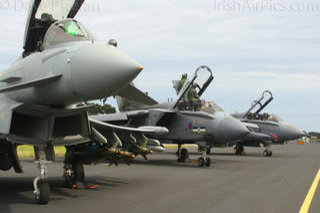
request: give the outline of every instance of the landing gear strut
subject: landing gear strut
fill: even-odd
[[[78,182],[84,182],[85,178],[84,167],[83,163],[80,163],[80,162],[76,156],[76,152],[74,147],[67,147],[64,164],[64,172],[63,176],[65,180],[66,186],[69,188],[76,188]]]
[[[211,160],[208,156],[207,158],[207,152],[208,150],[206,149],[202,151],[202,155],[204,155],[198,159],[198,166],[201,167],[210,167],[211,165]]]
[[[189,151],[187,149],[183,148],[182,150],[181,148],[180,154],[178,160],[178,162],[185,162],[188,158],[189,160]]]
[[[33,183],[34,187],[34,191],[35,197],[38,203],[41,204],[47,204],[49,201],[50,191],[50,187],[48,183],[46,182],[47,176],[47,166],[48,162],[46,158],[46,154],[44,149],[43,147],[39,147],[38,153],[39,155],[38,163],[38,167],[40,170],[40,176],[35,178]]]
[[[178,144],[178,149],[176,153],[177,156],[179,157],[181,153],[181,150],[182,144]]]
[[[266,150],[268,149],[264,150],[263,155],[265,157],[271,157],[272,155],[272,151],[270,150]]]
[[[211,154],[211,148],[207,147],[206,150],[206,154],[209,155]]]
[[[272,151],[270,149],[270,145],[265,146],[262,144],[259,145],[264,149],[263,154],[264,157],[271,157],[272,155]]]
[[[237,144],[234,149],[235,149],[235,153],[236,155],[240,155],[244,153],[244,148],[242,144]]]

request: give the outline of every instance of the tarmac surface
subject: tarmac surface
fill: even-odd
[[[8,172],[0,172],[0,212],[43,212],[47,213],[82,212],[164,212],[279,212],[298,212],[320,167],[320,144],[312,144],[273,146],[273,157],[267,158],[262,156],[262,150],[258,148],[246,148],[246,154],[241,156],[234,156],[232,148],[224,149],[214,149],[214,154],[210,156],[214,163],[208,168],[198,168],[195,163],[177,163],[173,149],[163,153],[149,156],[149,161],[145,161],[140,157],[130,166],[123,164],[116,166],[101,165],[85,167],[88,184],[99,185],[96,190],[86,189],[75,190],[64,188],[64,182],[62,178],[62,161],[49,165],[48,181],[51,187],[51,198],[49,204],[42,206],[34,203],[32,180],[40,173],[30,159],[22,161],[25,174],[16,174],[12,171]],[[318,186],[310,208],[310,212],[320,212],[320,194]],[[196,160],[199,156],[193,147],[191,158]]]

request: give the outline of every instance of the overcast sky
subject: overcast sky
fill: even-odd
[[[227,112],[244,111],[249,107],[253,99],[257,98],[264,90],[268,89],[272,91],[275,99],[267,109],[268,112],[275,113],[288,122],[308,131],[315,130],[320,131],[320,101],[319,97],[320,89],[320,2],[315,0],[258,0],[133,0],[88,0],[76,18],[87,26],[99,40],[106,42],[113,37],[119,44],[118,48],[138,60],[145,68],[141,75],[135,80],[137,86],[159,101],[165,101],[170,97],[176,97],[170,80],[179,79],[182,73],[192,73],[200,65],[205,64],[213,69],[215,80],[204,96],[208,100],[213,100]],[[4,69],[22,53],[23,38],[28,5],[28,0],[0,0],[0,70]]]

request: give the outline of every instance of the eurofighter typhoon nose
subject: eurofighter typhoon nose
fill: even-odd
[[[113,95],[134,79],[140,72],[143,68],[138,62],[123,53],[116,48],[115,47],[102,44],[89,44],[79,48],[70,60],[72,85],[75,95],[81,96],[86,100],[98,99]]]
[[[220,140],[225,141],[232,141],[240,139],[244,137],[250,133],[248,129],[238,120],[234,118],[231,116],[228,115],[223,118],[222,119],[218,126],[219,138]]]

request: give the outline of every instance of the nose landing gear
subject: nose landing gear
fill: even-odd
[[[198,166],[201,167],[210,167],[211,165],[211,160],[208,156],[207,158],[208,149],[210,150],[210,148],[206,148],[207,149],[201,149],[202,155],[203,156],[198,159]]]
[[[35,178],[33,183],[34,187],[34,191],[35,197],[38,203],[41,204],[46,204],[49,202],[50,192],[50,187],[48,183],[46,182],[47,176],[47,166],[48,162],[46,158],[46,154],[44,148],[40,147],[38,149],[39,156],[38,167],[40,170],[40,176]]]
[[[267,149],[265,151],[264,149],[263,156],[266,157],[271,157],[272,155],[272,151]]]
[[[201,167],[210,167],[211,165],[211,159],[208,157],[200,157],[198,160],[198,166]]]
[[[235,149],[235,153],[236,155],[240,155],[244,153],[244,148],[242,144],[237,144],[234,149]]]
[[[264,149],[263,154],[264,157],[271,157],[272,155],[272,151],[270,149],[270,145],[263,146],[265,145],[261,144],[260,143],[261,148],[263,148]]]

